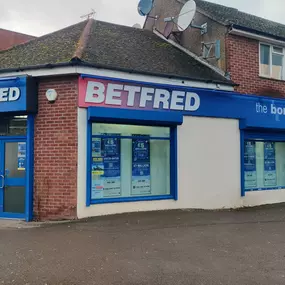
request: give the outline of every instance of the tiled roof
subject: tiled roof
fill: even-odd
[[[47,67],[66,63],[86,65],[96,67],[119,70],[137,73],[141,73],[203,81],[210,82],[218,82],[232,85],[233,83],[209,67],[179,49],[168,43],[150,31],[134,28],[93,20],[85,21],[45,36],[33,40],[26,44],[20,45],[6,51],[0,52],[0,72],[9,69],[24,69],[28,67]]]
[[[285,39],[285,25],[275,22],[240,11],[237,9],[205,1],[201,0],[195,0],[199,10],[212,17],[213,19],[223,23],[223,24],[228,25],[232,24],[252,30],[256,31],[258,33],[263,33],[275,37]],[[249,0],[249,5],[251,2]]]

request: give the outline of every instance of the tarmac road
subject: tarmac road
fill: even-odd
[[[285,205],[259,208],[236,211],[206,212],[177,211],[141,213],[104,217],[83,221],[32,228],[15,229],[7,228],[0,229],[0,284],[29,285],[103,284],[152,285],[212,284],[248,285],[259,284],[269,285],[285,284]]]

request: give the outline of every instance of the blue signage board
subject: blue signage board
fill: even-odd
[[[276,154],[275,147],[275,143],[273,142],[264,142],[264,186],[268,186],[272,187],[277,185],[276,167],[276,163],[275,152]]]
[[[151,194],[150,175],[150,142],[148,136],[145,138],[134,138],[132,141],[132,188],[131,195],[147,195]]]
[[[38,103],[37,94],[37,86],[34,78],[26,76],[22,77],[8,77],[0,78],[0,113],[13,112],[23,112],[21,113],[37,112],[37,101]]]
[[[170,112],[178,112],[185,116],[201,116],[206,117],[229,118],[241,120],[241,128],[256,127],[280,129],[284,129],[285,123],[285,100],[224,91],[219,90],[194,88],[187,86],[180,86],[142,82],[112,78],[97,77],[89,78],[83,74],[79,86],[79,107],[91,107],[114,108],[120,109],[144,111],[155,111],[157,114],[159,111]]]

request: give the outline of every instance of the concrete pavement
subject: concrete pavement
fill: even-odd
[[[105,284],[150,285],[227,284],[233,285],[274,284],[285,284],[285,205],[234,211],[207,212],[175,211],[142,213],[103,217],[83,221],[59,224],[45,225],[35,228],[0,228],[0,284],[29,285],[38,285],[45,284],[50,285]]]

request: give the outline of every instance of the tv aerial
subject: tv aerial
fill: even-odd
[[[86,18],[87,20],[91,18],[94,18],[96,14],[96,11],[93,9],[91,9],[91,12],[87,14],[83,15],[79,18],[84,19]]]
[[[176,25],[178,29],[178,33],[181,32],[185,31],[189,26],[193,28],[196,28],[201,30],[201,34],[205,34],[207,31],[206,25],[199,26],[192,24],[196,11],[196,4],[194,0],[190,0],[185,3],[180,11],[179,15],[175,17],[169,17],[164,19],[164,22],[166,22],[165,30],[164,32],[164,36],[168,38],[172,32],[168,31],[171,29],[171,26],[173,30],[174,25]]]

